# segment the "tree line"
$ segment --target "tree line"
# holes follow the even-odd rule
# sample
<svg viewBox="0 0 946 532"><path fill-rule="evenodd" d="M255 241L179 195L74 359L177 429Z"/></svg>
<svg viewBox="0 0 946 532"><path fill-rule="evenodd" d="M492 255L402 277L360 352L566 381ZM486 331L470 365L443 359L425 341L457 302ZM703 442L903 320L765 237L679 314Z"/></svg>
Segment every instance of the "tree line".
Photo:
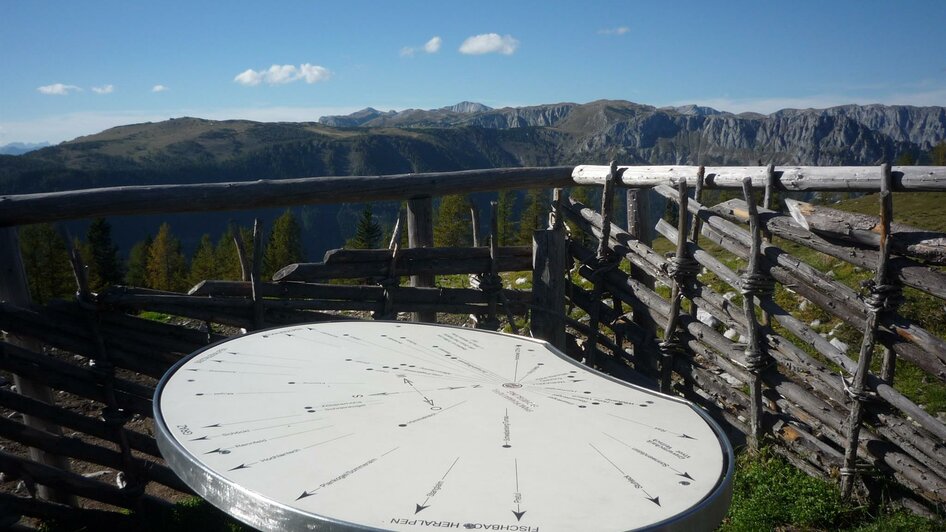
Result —
<svg viewBox="0 0 946 532"><path fill-rule="evenodd" d="M68 236L54 224L38 224L21 227L19 232L21 252L33 300L41 304L51 299L71 297L76 290L76 283L69 257L71 248L79 252L91 290L96 292L114 284L182 292L204 280L242 280L243 272L236 242L242 242L245 257L253 257L253 228L232 224L220 235L204 234L194 252L187 256L168 222L161 224L157 231L134 244L125 256L112 241L111 225L105 218L94 219L83 238ZM522 194L502 190L497 195L498 245L531 245L533 231L546 226L551 195L545 190L530 190ZM264 242L262 275L265 280L286 265L306 260L301 224L293 212L288 209L272 223ZM434 245L438 247L460 247L473 245L472 201L469 195L450 195L437 200L434 216ZM394 224L383 220L374 214L371 204L365 204L352 235L345 243L346 249L386 249L391 238ZM489 212L482 212L480 218L484 235L488 234ZM407 230L401 230L401 245L407 247ZM480 245L488 245L485 237Z"/></svg>
<svg viewBox="0 0 946 532"><path fill-rule="evenodd" d="M149 235L132 246L124 260L111 238L111 226L107 220L100 218L91 222L84 239L67 237L53 224L38 224L21 227L19 233L21 253L33 300L40 303L56 298L68 297L76 291L76 283L70 260L70 248L78 251L91 291L96 292L113 285L126 285L181 292L206 279L242 280L243 272L236 242L241 241L247 257L252 257L254 251L253 228L232 224L215 241L210 234L204 234L197 248L190 257L185 256L181 243L168 223L163 223L155 235ZM290 210L286 210L273 224L264 242L263 257L263 276L269 276L285 265L303 261L305 256L299 222Z"/></svg>

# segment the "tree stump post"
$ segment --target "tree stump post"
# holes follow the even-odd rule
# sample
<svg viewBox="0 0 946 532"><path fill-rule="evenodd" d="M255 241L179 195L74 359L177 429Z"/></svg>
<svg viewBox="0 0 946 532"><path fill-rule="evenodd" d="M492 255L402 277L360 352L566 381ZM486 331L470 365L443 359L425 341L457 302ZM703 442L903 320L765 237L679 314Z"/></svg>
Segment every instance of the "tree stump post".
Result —
<svg viewBox="0 0 946 532"><path fill-rule="evenodd" d="M409 248L433 247L433 213L431 196L409 199L407 205L408 234ZM411 276L410 283L411 287L435 287L435 275L428 274ZM437 319L436 312L415 312L412 319L419 322L436 323Z"/></svg>
<svg viewBox="0 0 946 532"><path fill-rule="evenodd" d="M561 218L557 213L561 190L555 188L553 200L553 211L551 227L545 230L535 231L533 238L533 263L531 328L532 336L545 340L558 349L565 352L565 288L568 253L563 224Z"/></svg>

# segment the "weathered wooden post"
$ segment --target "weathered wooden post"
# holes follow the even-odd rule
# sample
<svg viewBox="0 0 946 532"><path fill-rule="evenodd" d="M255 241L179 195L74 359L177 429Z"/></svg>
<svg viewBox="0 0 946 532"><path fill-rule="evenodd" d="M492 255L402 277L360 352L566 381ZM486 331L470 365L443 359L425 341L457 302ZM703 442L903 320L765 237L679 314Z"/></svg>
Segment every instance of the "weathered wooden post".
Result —
<svg viewBox="0 0 946 532"><path fill-rule="evenodd" d="M697 204L702 204L702 200L705 176L705 167L701 165L698 170L696 183L694 193L694 199ZM688 214L690 221L690 240L696 245L698 245L702 222L699 217ZM697 304L691 300L690 312L690 316L697 317L699 309Z"/></svg>
<svg viewBox="0 0 946 532"><path fill-rule="evenodd" d="M627 193L627 228L630 235L641 243L647 246L653 246L653 229L650 225L650 213L651 209L650 200L651 190L647 188L628 188ZM649 373L652 362L645 359L648 355L648 339L656 339L657 324L647 312L633 312L633 322L642 330L645 341L634 343L634 366L637 371L645 374ZM655 279L643 270L632 265L631 270L631 278L641 283L647 288L653 290L655 286Z"/></svg>
<svg viewBox="0 0 946 532"><path fill-rule="evenodd" d="M558 210L561 199L561 189L556 188L553 193L553 201L551 219L548 229L535 231L533 237L533 262L531 332L534 337L544 339L560 350L565 351L565 285L568 254L562 217Z"/></svg>
<svg viewBox="0 0 946 532"><path fill-rule="evenodd" d="M593 287L592 298L594 302L589 317L589 324L590 330L585 348L585 363L591 367L596 367L598 350L597 345L600 332L600 307L599 302L604 289L604 274L609 270L615 267L614 255L610 247L610 235L615 181L618 177L618 166L613 160L610 164L610 170L605 181L601 201L602 234L597 247L595 271L593 278Z"/></svg>
<svg viewBox="0 0 946 532"><path fill-rule="evenodd" d="M742 181L743 193L747 206L751 236L748 268L741 281L741 290L744 299L743 307L747 328L747 343L745 351L745 366L749 370L750 424L749 444L753 451L758 451L763 435L762 421L763 417L762 386L761 372L770 364L770 360L763 346L761 328L755 312L759 297L772 294L773 283L770 277L762 273L761 258L762 238L757 206L753 196L751 178L747 177Z"/></svg>
<svg viewBox="0 0 946 532"><path fill-rule="evenodd" d="M659 377L660 391L664 393L670 393L672 372L675 357L683 351L683 347L678 338L677 331L683 294L699 270L699 265L688 255L686 245L688 230L688 199L687 184L685 179L680 179L678 183L678 221L676 251L675 256L670 258L667 263L667 274L672 280L670 301L671 305L667 323L665 327L663 341L659 342L660 358L660 373Z"/></svg>
<svg viewBox="0 0 946 532"><path fill-rule="evenodd" d="M857 366L850 386L846 388L852 401L852 405L847 425L846 444L843 467L841 469L841 490L843 498L849 498L852 493L861 425L864 411L864 404L868 399L868 391L865 386L870 369L880 314L896 308L902 300L900 286L896 284L888 284L887 275L890 250L890 228L893 211L891 185L891 166L885 163L881 167L882 174L880 195L881 207L881 215L878 263L873 282L869 285L870 293L865 300L868 312ZM892 366L892 362L887 362L888 367Z"/></svg>
<svg viewBox="0 0 946 532"><path fill-rule="evenodd" d="M412 198L408 200L407 207L408 230L409 248L433 247L433 224L432 201L430 196ZM410 286L415 287L435 287L435 276L431 274L411 275ZM413 312L413 320L422 322L435 323L437 319L436 312Z"/></svg>
<svg viewBox="0 0 946 532"><path fill-rule="evenodd" d="M0 299L21 307L28 307L31 303L27 279L20 251L16 227L5 227L0 229ZM51 405L55 403L51 390L47 387L14 374L14 383L19 394ZM38 463L68 471L70 466L67 458L51 454L38 448L29 448L30 459ZM23 425L58 436L62 434L61 427L47 422L40 418L23 414ZM38 485L37 495L41 498L56 502L74 505L77 501L71 496L54 490L43 485ZM42 345L37 342L6 334L6 341L11 344L25 348L38 353L42 352Z"/></svg>

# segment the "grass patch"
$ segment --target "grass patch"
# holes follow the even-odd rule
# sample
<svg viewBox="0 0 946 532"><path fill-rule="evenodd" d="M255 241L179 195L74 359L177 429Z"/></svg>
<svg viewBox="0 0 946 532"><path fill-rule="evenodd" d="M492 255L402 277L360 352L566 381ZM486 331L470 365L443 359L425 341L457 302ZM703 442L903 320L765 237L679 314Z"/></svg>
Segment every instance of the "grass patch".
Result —
<svg viewBox="0 0 946 532"><path fill-rule="evenodd" d="M733 499L729 512L719 530L725 532L776 530L844 530L855 532L900 530L913 532L940 531L946 524L941 520L924 518L905 511L896 511L886 507L872 512L865 507L848 504L842 501L836 484L809 476L789 464L768 449L758 454L742 453L737 460Z"/></svg>
<svg viewBox="0 0 946 532"><path fill-rule="evenodd" d="M138 316L138 317L149 320L164 323L169 323L173 320L174 316L167 314L158 312L150 311L142 311Z"/></svg>

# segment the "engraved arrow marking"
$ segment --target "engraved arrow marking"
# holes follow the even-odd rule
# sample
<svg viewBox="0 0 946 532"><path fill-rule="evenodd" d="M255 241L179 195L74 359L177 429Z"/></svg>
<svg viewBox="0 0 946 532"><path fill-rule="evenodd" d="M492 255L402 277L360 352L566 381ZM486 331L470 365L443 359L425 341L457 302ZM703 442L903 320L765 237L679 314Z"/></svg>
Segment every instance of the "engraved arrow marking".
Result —
<svg viewBox="0 0 946 532"><path fill-rule="evenodd" d="M247 420L237 421L225 423L217 423L205 426L202 428L218 428L226 426L257 422L264 421L269 421L277 419L283 419L297 417L304 417L297 414L282 416L262 418Z"/></svg>
<svg viewBox="0 0 946 532"><path fill-rule="evenodd" d="M293 450L287 453L275 456L268 459L267 461L275 460L293 453L296 451L306 450L311 448L354 435L354 433L351 433L333 438ZM243 463L229 470L230 471L249 468L263 461L262 459L255 462Z"/></svg>
<svg viewBox="0 0 946 532"><path fill-rule="evenodd" d="M516 344L515 349L515 365L514 376L512 382L517 382L518 372L518 367L520 358L521 348L521 344Z"/></svg>
<svg viewBox="0 0 946 532"><path fill-rule="evenodd" d="M425 396L423 392L418 389L414 386L413 382L406 378L403 379L405 384L409 385L412 389L418 393L424 400L427 403L431 406L434 406L434 401Z"/></svg>
<svg viewBox="0 0 946 532"><path fill-rule="evenodd" d="M638 453L650 459L660 465L673 471L677 475L692 481L694 479L687 472L678 470L669 464L635 447L634 447L619 439L606 433L602 433L606 436L612 439Z"/></svg>
<svg viewBox="0 0 946 532"><path fill-rule="evenodd" d="M351 469L328 481L311 491L305 490L302 493L296 500L297 501L317 494L317 492L323 488L326 488L338 482L345 480L362 469L376 462L385 456L397 450L400 447L396 447L379 456L371 459Z"/></svg>
<svg viewBox="0 0 946 532"><path fill-rule="evenodd" d="M652 429L662 433L670 434L681 438L688 439L696 440L697 439L684 433L678 433L665 429L665 428L648 425L637 421L621 417L613 414L608 414L613 417L632 423Z"/></svg>
<svg viewBox="0 0 946 532"><path fill-rule="evenodd" d="M527 512L522 510L520 504L521 498L521 493L519 489L518 466L518 462L519 461L515 460L515 474L516 490L514 496L515 501L517 505L517 510L512 511L517 518L517 522L521 520L522 516Z"/></svg>
<svg viewBox="0 0 946 532"><path fill-rule="evenodd" d="M658 506L662 506L659 501L659 496L657 497L652 496L632 477L626 473L601 451L599 449L589 442L589 445L597 452L616 469L620 472L625 479L634 487L644 493L646 499L652 502Z"/></svg>
<svg viewBox="0 0 946 532"><path fill-rule="evenodd" d="M447 470L440 480L436 483L428 494L423 504L416 504L415 515L421 511L429 507L428 503L432 497L436 495L442 487L447 476L459 460L459 455Z"/></svg>

